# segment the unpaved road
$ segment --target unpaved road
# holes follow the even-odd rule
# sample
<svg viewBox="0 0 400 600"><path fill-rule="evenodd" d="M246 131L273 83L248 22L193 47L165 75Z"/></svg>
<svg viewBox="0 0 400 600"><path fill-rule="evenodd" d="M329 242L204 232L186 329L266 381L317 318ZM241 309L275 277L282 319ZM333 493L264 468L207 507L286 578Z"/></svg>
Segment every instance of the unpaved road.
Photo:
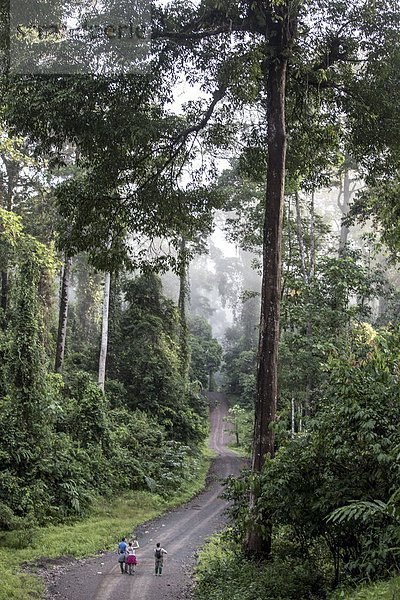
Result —
<svg viewBox="0 0 400 600"><path fill-rule="evenodd" d="M203 545L206 538L223 527L225 523L224 509L227 503L219 497L221 490L220 479L239 472L242 462L237 456L226 447L227 439L230 434L226 432L227 424L222 418L227 414L227 403L223 394L209 393L212 408L210 413L211 425L210 447L215 451L216 455L211 468L207 489L190 502L137 529L136 533L141 547L137 552L138 564L135 576L121 574L115 553L105 553L97 557L71 563L55 565L44 573L48 589L48 600L166 600L181 600L188 598L191 585L191 572L195 559L196 550ZM168 555L164 560L164 569L162 577L155 577L153 550L157 541L168 551Z"/></svg>

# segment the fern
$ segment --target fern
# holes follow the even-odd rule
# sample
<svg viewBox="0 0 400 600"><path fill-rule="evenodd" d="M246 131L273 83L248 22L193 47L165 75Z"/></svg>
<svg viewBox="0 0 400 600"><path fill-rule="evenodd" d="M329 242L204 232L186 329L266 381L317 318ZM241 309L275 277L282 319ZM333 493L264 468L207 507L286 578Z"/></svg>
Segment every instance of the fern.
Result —
<svg viewBox="0 0 400 600"><path fill-rule="evenodd" d="M391 497L387 503L379 500L367 501L357 501L345 506L339 508L332 512L327 518L327 522L339 524L352 521L361 521L365 523L377 515L381 515L388 516L394 519L395 521L400 522L400 508L396 505L400 497L400 490L397 490Z"/></svg>

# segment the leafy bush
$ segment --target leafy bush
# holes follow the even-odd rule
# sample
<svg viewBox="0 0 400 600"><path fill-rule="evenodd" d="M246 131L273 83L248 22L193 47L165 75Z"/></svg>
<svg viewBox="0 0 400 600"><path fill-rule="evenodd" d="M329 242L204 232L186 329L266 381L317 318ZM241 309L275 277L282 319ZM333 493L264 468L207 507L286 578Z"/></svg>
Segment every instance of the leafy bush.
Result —
<svg viewBox="0 0 400 600"><path fill-rule="evenodd" d="M222 537L214 536L211 542L207 544L201 553L196 573L197 584L195 590L195 600L292 600L326 598L327 574L323 563L318 563L313 556L306 557L284 552L285 548L275 547L275 559L271 562L256 562L247 560L241 553L240 548Z"/></svg>
<svg viewBox="0 0 400 600"><path fill-rule="evenodd" d="M349 520L336 523L327 519L334 510L354 502L387 502L392 492L400 486L398 451L400 440L400 405L398 401L398 369L400 338L398 331L382 331L379 335L366 325L356 329L343 345L331 358L326 367L327 380L320 392L318 413L310 424L309 432L297 435L278 451L274 460L267 461L260 481L253 476L230 482L227 495L234 500L235 535L242 540L250 517L262 531L270 525L290 527L293 538L307 551L311 543L322 540L330 550L335 571L335 582L342 575L358 580L383 576L396 565L396 552L400 539L400 528L383 514L368 521ZM249 488L254 485L261 485L261 492L255 514L249 515L247 508Z"/></svg>
<svg viewBox="0 0 400 600"><path fill-rule="evenodd" d="M118 328L114 333L110 350L111 366L110 375L121 383L126 391L125 406L133 411L141 410L154 417L159 422L169 438L186 444L195 445L204 440L206 433L204 408L187 388L186 382L181 373L178 313L173 303L162 295L160 279L153 275L147 275L126 282L124 288L126 304L119 317ZM118 399L121 404L121 394Z"/></svg>
<svg viewBox="0 0 400 600"><path fill-rule="evenodd" d="M98 495L111 496L127 490L145 490L150 486L165 496L180 489L183 483L196 476L198 453L196 449L207 433L205 402L189 388L180 371L177 309L162 295L160 280L152 274L128 282L125 289L127 303L120 311L112 338L114 345L113 361L116 379L108 384L108 395L103 394L91 373L75 369L79 364L95 369L95 333L78 336L80 344L72 343L69 365L63 377L50 373L46 357L42 299L37 291L54 278L54 258L51 251L18 228L6 241L21 244L13 259L13 285L9 300L10 326L0 330L0 439L0 528L7 530L23 530L27 526L42 525L83 516ZM97 285L94 277L89 287L94 290ZM87 312L82 302L81 313ZM1 233L1 245L6 230Z"/></svg>
<svg viewBox="0 0 400 600"><path fill-rule="evenodd" d="M209 385L213 386L213 379L209 377L219 369L222 356L222 348L217 340L212 337L212 329L207 320L202 317L197 316L192 318L189 323L191 356L190 367L190 379L193 381L199 381L205 389L208 389Z"/></svg>
<svg viewBox="0 0 400 600"><path fill-rule="evenodd" d="M140 410L130 410L126 407L110 409L108 401L88 373L79 372L73 377L69 377L67 386L61 386L57 377L51 377L48 389L46 435L37 448L31 446L18 432L18 414L12 401L6 398L2 401L0 413L0 431L3 435L0 450L5 468L0 475L0 527L10 529L21 528L27 517L39 524L60 521L70 516L80 516L86 513L95 498L99 495L110 496L126 490L152 489L161 495L165 496L180 489L184 481L196 477L198 453L182 443L170 440L166 430L155 418ZM22 462L27 456L31 466L20 475L16 468L18 456ZM204 424L197 412L191 419L191 424L197 418L199 430Z"/></svg>

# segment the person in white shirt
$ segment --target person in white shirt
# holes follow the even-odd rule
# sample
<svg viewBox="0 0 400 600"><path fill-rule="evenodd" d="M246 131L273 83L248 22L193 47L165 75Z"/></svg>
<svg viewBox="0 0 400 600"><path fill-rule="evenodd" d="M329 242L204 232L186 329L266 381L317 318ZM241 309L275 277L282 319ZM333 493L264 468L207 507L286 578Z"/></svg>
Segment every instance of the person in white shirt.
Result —
<svg viewBox="0 0 400 600"><path fill-rule="evenodd" d="M132 541L130 541L126 549L126 563L128 570L128 575L134 575L137 562L136 555L136 548L139 548L139 544L136 538Z"/></svg>

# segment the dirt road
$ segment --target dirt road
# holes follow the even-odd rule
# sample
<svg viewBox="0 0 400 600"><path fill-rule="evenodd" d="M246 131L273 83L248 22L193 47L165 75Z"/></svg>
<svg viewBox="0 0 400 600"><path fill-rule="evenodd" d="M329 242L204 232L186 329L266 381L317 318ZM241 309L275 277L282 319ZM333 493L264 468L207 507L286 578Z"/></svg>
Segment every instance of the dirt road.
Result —
<svg viewBox="0 0 400 600"><path fill-rule="evenodd" d="M136 530L140 546L137 555L139 564L134 576L122 575L116 560L116 554L108 553L61 568L55 569L47 574L49 600L110 600L120 598L127 600L181 600L188 597L191 581L190 575L195 559L195 552L204 542L206 538L223 527L225 522L224 510L227 504L219 497L221 490L220 479L239 472L242 461L226 447L228 435L227 424L223 419L227 412L227 403L223 394L210 393L212 407L210 415L211 423L210 447L217 453L210 472L210 480L207 489L193 500ZM162 577L155 577L153 550L157 541L168 551L168 555L164 560L164 569Z"/></svg>

